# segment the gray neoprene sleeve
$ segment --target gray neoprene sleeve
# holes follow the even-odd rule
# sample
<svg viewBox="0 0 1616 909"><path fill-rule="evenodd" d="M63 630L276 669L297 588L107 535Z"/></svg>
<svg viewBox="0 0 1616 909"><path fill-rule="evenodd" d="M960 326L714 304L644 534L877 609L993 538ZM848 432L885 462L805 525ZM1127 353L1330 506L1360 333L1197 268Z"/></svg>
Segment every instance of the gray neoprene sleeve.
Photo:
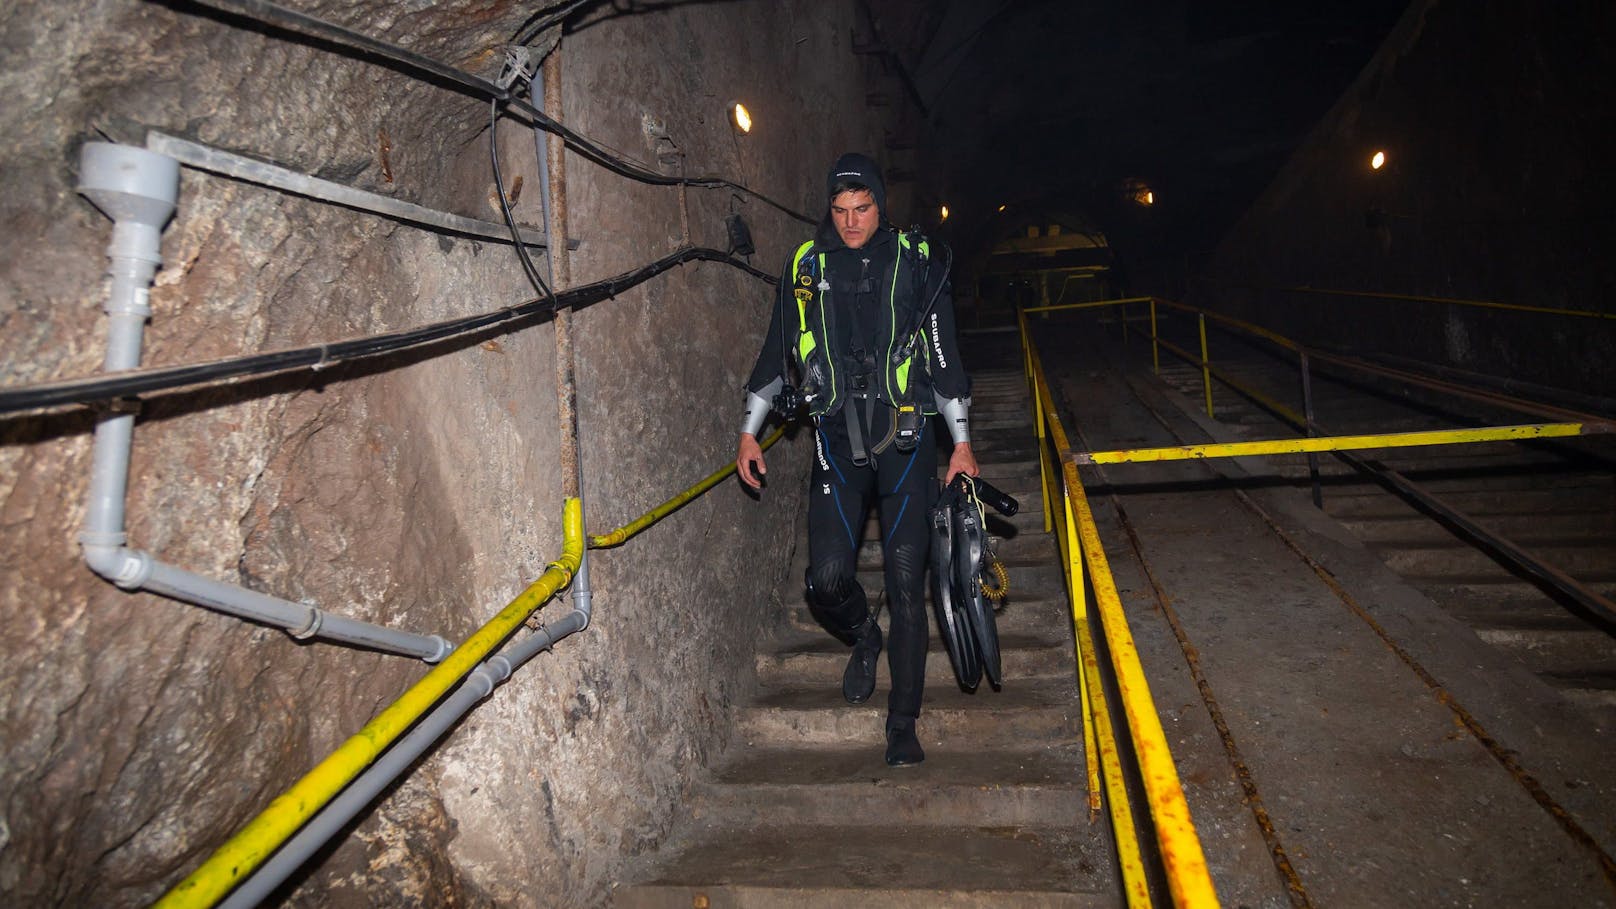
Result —
<svg viewBox="0 0 1616 909"><path fill-rule="evenodd" d="M934 397L938 413L942 415L948 427L952 440L956 445L970 441L969 416L970 398L946 398L934 391Z"/></svg>
<svg viewBox="0 0 1616 909"><path fill-rule="evenodd" d="M740 432L756 436L762 427L772 407L771 400L783 387L783 379L778 377L765 387L756 391L747 391L745 413Z"/></svg>

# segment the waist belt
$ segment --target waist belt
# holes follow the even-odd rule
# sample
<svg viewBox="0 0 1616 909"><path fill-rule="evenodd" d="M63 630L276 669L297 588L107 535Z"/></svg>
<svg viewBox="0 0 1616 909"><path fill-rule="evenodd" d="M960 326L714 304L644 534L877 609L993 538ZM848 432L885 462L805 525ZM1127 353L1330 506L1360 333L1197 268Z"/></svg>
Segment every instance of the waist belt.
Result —
<svg viewBox="0 0 1616 909"><path fill-rule="evenodd" d="M843 407L847 428L853 463L855 467L865 467L869 462L869 453L865 445L863 432L858 413L858 403L862 400L863 406L864 423L872 424L876 396L865 393L855 394Z"/></svg>

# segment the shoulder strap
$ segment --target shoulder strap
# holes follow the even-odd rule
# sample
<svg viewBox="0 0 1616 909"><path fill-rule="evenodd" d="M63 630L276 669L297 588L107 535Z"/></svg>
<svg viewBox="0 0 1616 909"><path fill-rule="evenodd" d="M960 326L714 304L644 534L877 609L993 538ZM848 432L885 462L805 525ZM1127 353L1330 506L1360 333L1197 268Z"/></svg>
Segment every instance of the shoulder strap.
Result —
<svg viewBox="0 0 1616 909"><path fill-rule="evenodd" d="M919 232L918 228L914 228L908 231L898 230L898 238L900 247L921 263L929 262L930 248L927 238Z"/></svg>

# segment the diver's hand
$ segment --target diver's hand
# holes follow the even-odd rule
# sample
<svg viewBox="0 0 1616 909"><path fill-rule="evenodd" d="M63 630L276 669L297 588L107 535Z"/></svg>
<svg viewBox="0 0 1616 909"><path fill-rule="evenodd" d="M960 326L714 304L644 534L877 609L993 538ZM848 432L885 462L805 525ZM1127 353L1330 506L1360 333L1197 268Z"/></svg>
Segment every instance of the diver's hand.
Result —
<svg viewBox="0 0 1616 909"><path fill-rule="evenodd" d="M952 482L955 477L962 473L975 477L980 473L978 465L968 441L956 444L950 457L945 484Z"/></svg>
<svg viewBox="0 0 1616 909"><path fill-rule="evenodd" d="M740 433L736 462L737 474L744 483L754 489L761 489L762 478L766 471L762 450L755 436L750 433Z"/></svg>

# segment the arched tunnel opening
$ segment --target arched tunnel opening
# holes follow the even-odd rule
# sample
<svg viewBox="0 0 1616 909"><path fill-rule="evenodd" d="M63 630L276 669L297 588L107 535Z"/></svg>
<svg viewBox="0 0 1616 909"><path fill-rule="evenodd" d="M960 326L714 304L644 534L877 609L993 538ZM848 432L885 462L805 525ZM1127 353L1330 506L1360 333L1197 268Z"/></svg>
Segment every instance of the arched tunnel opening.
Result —
<svg viewBox="0 0 1616 909"><path fill-rule="evenodd" d="M420 4L17 0L0 13L5 59L0 214L10 250L0 274L0 602L0 892L9 906L94 906L1569 905L1616 905L1616 465L1611 245L1610 4L1377 0L1268 3L849 0L561 0Z"/></svg>

